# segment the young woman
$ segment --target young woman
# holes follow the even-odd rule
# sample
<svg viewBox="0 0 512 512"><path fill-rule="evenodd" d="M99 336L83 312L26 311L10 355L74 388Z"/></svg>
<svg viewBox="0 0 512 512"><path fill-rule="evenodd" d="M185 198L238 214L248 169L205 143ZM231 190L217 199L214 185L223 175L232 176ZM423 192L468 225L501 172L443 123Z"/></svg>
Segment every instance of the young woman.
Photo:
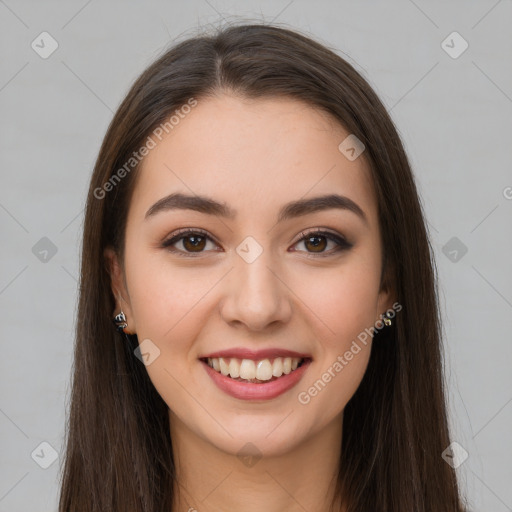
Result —
<svg viewBox="0 0 512 512"><path fill-rule="evenodd" d="M117 111L105 136L91 180L85 217L73 387L59 512L295 511L394 512L463 512L454 470L441 455L450 444L443 384L440 325L432 250L412 173L397 131L379 98L353 67L330 50L295 31L267 25L241 25L185 41L170 49L140 76Z"/></svg>

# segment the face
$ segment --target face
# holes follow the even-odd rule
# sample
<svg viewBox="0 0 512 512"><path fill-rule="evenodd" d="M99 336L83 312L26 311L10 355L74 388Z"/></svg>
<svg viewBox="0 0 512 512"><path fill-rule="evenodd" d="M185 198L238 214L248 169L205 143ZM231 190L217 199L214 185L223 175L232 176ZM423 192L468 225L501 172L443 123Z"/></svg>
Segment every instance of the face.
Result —
<svg viewBox="0 0 512 512"><path fill-rule="evenodd" d="M280 455L295 448L342 419L343 409L356 390L366 370L371 348L371 336L363 335L393 303L387 289L380 289L382 252L375 195L363 155L351 161L337 147L350 134L325 114L293 99L246 99L222 95L202 100L146 155L136 184L127 219L124 261L122 265L112 250L105 251L112 268L112 287L127 318L129 331L137 333L142 352L147 354L146 369L154 386L170 408L171 430L194 436L213 447L235 454L249 441L265 455ZM326 195L331 199L311 201Z"/></svg>

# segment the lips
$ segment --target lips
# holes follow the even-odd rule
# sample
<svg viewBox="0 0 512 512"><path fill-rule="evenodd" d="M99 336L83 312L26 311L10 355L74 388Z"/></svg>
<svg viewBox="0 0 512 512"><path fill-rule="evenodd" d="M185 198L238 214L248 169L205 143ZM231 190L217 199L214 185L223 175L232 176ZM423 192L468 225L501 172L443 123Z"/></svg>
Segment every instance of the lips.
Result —
<svg viewBox="0 0 512 512"><path fill-rule="evenodd" d="M256 351L238 348L210 353L200 358L208 374L219 388L226 393L237 398L248 400L261 400L270 399L278 396L297 384L313 359L310 355L287 350L275 349L268 349Z"/></svg>

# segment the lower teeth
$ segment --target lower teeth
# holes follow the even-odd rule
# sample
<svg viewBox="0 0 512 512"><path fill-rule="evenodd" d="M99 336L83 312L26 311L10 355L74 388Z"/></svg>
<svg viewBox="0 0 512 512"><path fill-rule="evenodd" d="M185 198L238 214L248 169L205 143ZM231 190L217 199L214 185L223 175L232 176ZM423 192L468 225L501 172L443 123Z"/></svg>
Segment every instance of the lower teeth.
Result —
<svg viewBox="0 0 512 512"><path fill-rule="evenodd" d="M234 378L230 377L231 379L239 382L250 383L265 383L274 381L280 377L275 377L274 375L271 379L267 380L251 379Z"/></svg>

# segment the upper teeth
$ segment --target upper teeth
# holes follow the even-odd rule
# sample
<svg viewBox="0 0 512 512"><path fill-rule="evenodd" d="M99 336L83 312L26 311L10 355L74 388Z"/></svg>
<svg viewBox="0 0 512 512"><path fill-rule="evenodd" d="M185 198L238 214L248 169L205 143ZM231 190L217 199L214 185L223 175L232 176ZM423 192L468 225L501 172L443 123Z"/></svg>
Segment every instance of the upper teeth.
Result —
<svg viewBox="0 0 512 512"><path fill-rule="evenodd" d="M279 377L284 374L288 374L297 368L302 358L282 357L278 357L271 362L268 358L263 360L255 361L250 359L224 358L208 358L208 365L223 375L235 378L240 378L248 380L255 379L267 381L274 377Z"/></svg>

